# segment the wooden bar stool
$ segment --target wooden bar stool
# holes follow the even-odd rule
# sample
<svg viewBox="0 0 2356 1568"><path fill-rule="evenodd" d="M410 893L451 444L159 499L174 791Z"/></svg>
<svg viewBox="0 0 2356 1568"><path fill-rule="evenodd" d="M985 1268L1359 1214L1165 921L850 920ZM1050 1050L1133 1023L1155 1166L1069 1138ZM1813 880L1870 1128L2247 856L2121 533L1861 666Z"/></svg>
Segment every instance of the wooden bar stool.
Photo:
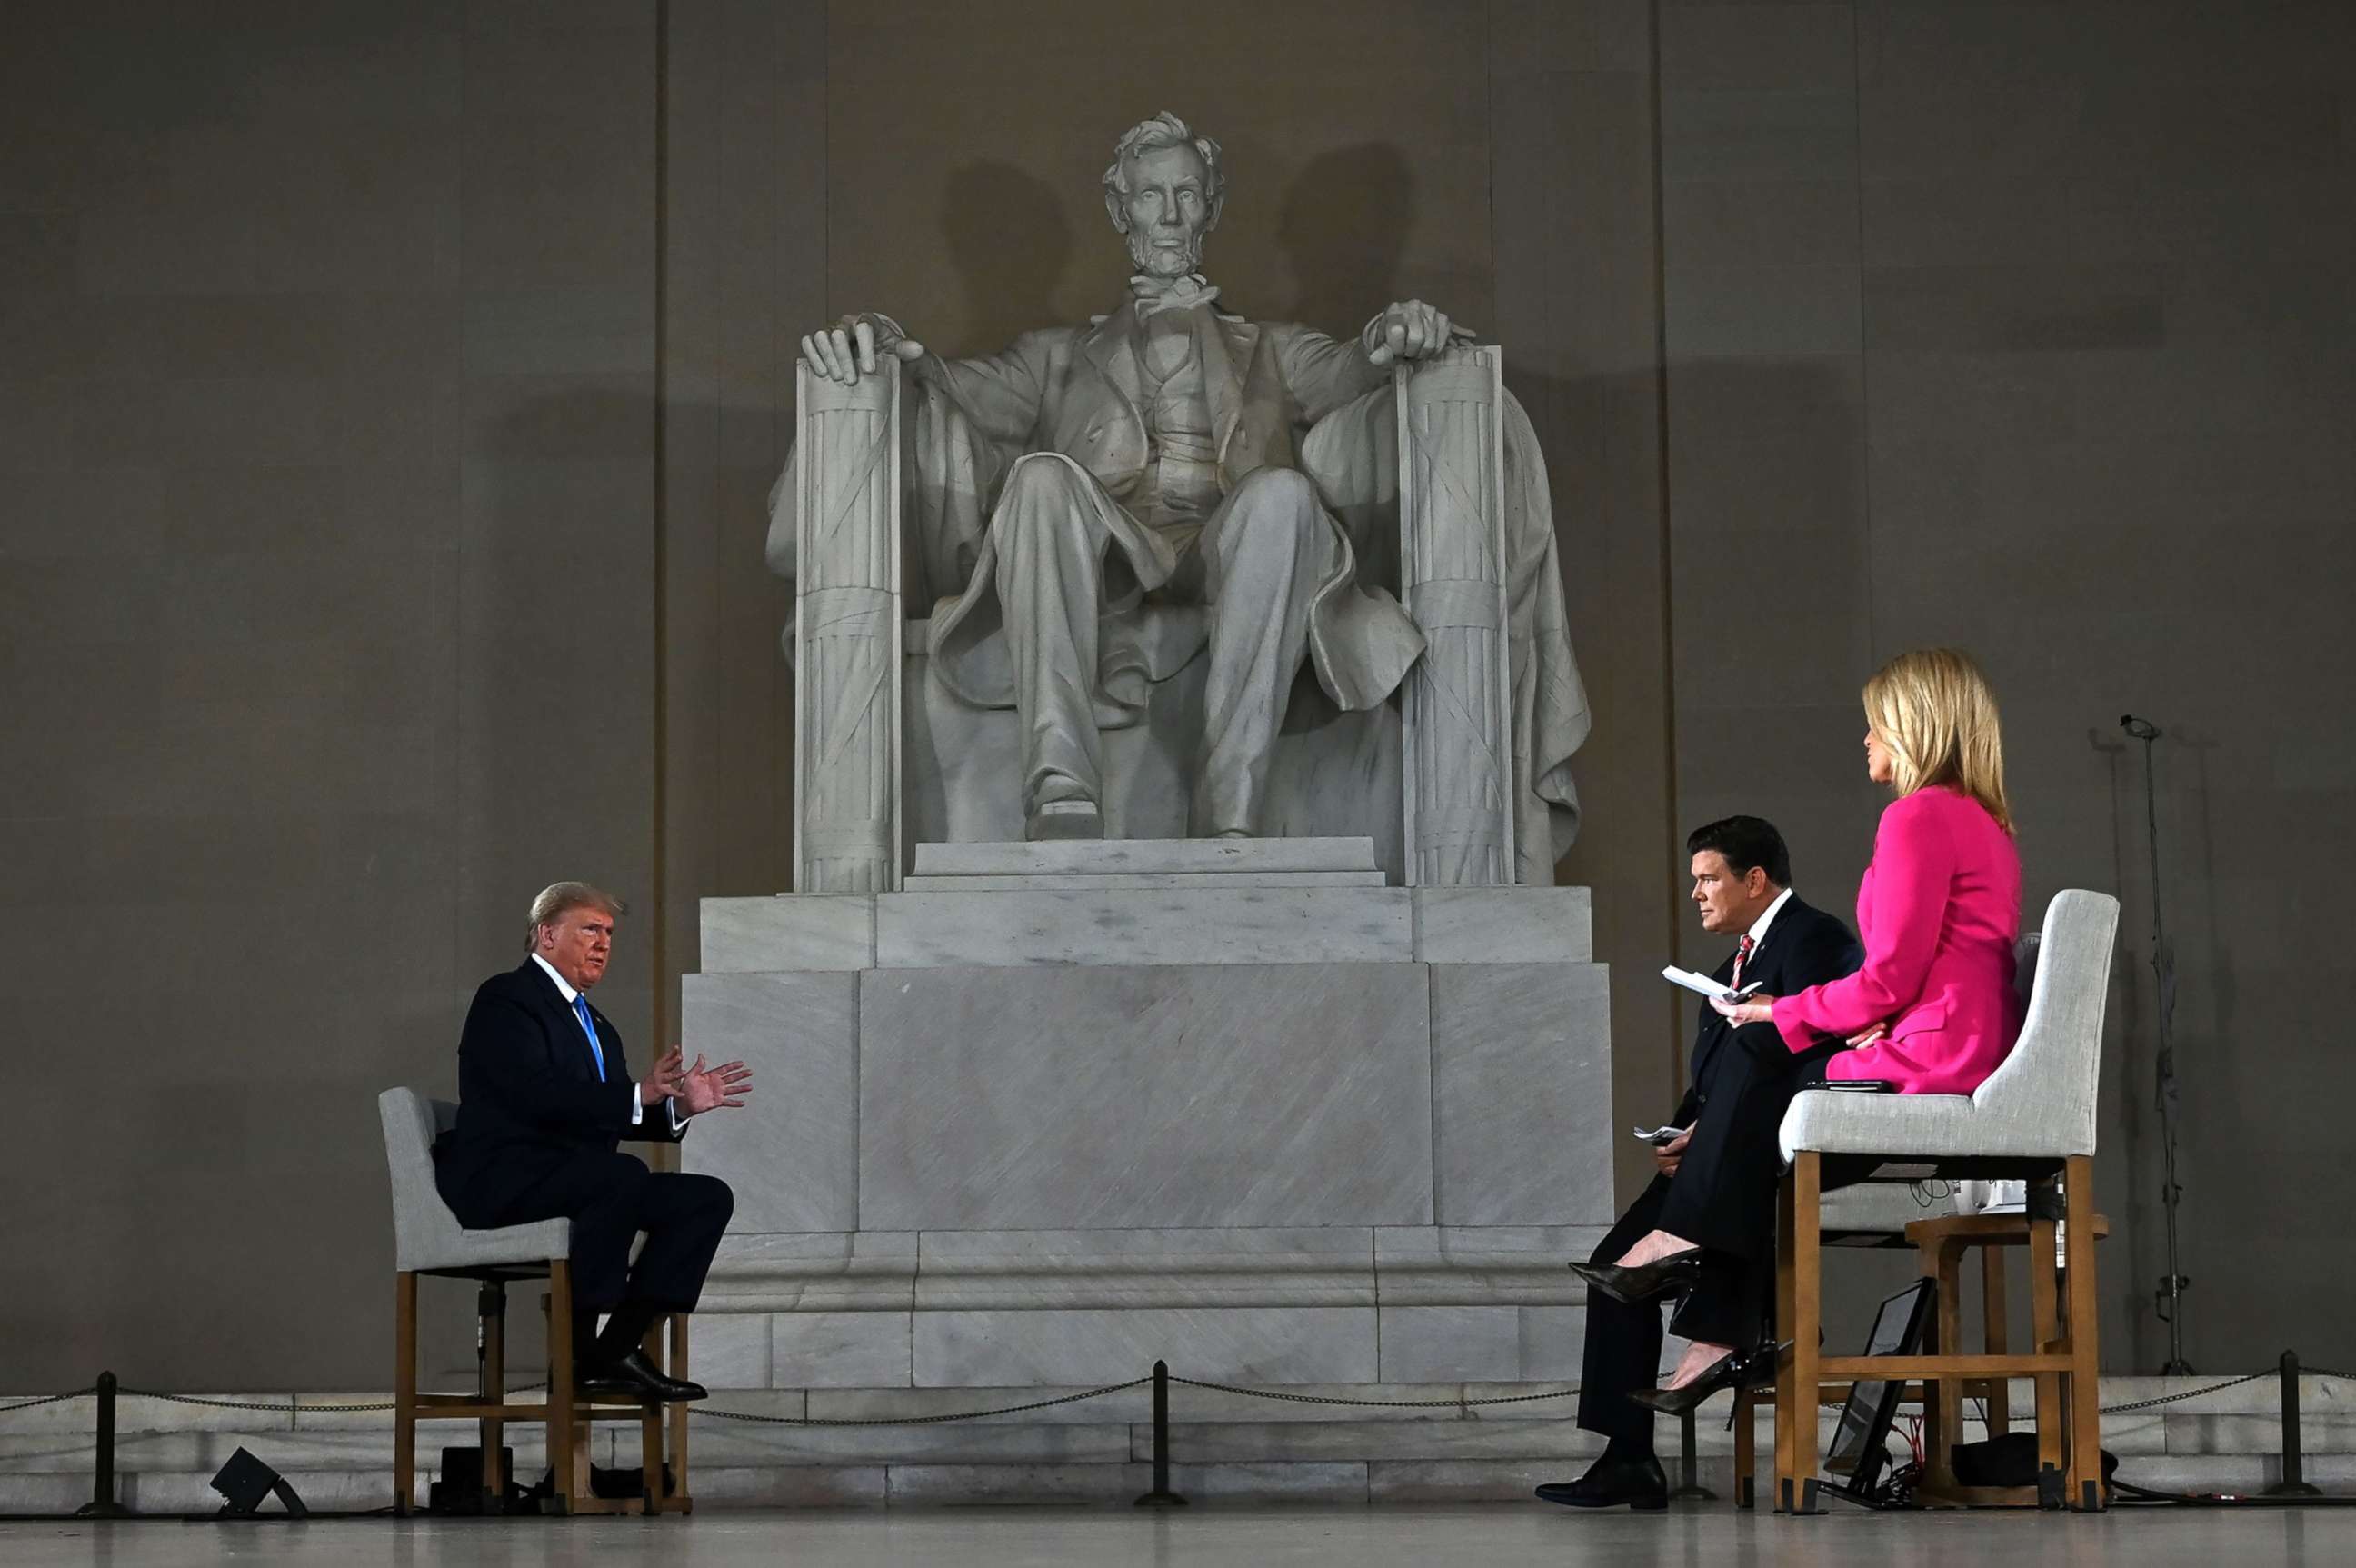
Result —
<svg viewBox="0 0 2356 1568"><path fill-rule="evenodd" d="M1789 1166L1779 1187L1776 1330L1791 1342L1776 1369L1776 1503L1779 1511L1817 1512L1817 1404L1825 1380L2040 1378L2040 1451L2065 1465L2067 1506L2101 1510L2093 1168L2101 1037L2118 906L2108 895L2072 888L2051 901L2036 951L2025 1026L2008 1057L1972 1095L1870 1095L1819 1090L1794 1095L1778 1137ZM2051 1183L2059 1176L2066 1220L2066 1299L2054 1308L2051 1220L2030 1222L2031 1273L2040 1281L2036 1349L2022 1353L1828 1358L1821 1351L1821 1199L1826 1182L1985 1178Z"/></svg>
<svg viewBox="0 0 2356 1568"><path fill-rule="evenodd" d="M686 1407L639 1400L618 1398L581 1399L574 1391L569 1221L559 1219L490 1230L465 1229L439 1197L431 1154L434 1135L455 1121L455 1106L402 1087L379 1096L393 1199L397 1247L394 1513L406 1517L414 1502L416 1429L421 1419L474 1418L479 1423L484 1490L489 1498L505 1496L501 1454L507 1422L543 1423L553 1493L548 1507L556 1513L691 1512L687 1479ZM419 1393L416 1363L418 1280L429 1276L475 1280L484 1350L481 1385L473 1396ZM547 1279L549 1384L544 1402L516 1402L504 1394L506 1288L511 1282ZM637 1498L601 1498L593 1494L590 1439L594 1423L624 1420L640 1423L642 1491ZM684 1377L688 1351L688 1316L675 1313L668 1318L669 1370ZM647 1336L647 1354L663 1364L663 1324Z"/></svg>

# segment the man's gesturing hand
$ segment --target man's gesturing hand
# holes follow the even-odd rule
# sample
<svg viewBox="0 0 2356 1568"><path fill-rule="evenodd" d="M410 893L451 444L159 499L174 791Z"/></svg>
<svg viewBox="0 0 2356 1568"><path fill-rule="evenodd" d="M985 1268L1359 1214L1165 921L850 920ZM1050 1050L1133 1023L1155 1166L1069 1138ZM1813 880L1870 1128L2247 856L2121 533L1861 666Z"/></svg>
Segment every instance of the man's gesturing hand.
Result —
<svg viewBox="0 0 2356 1568"><path fill-rule="evenodd" d="M682 1048L675 1046L659 1058L637 1086L638 1101L643 1106L658 1105L666 1099L680 1096L685 1092Z"/></svg>
<svg viewBox="0 0 2356 1568"><path fill-rule="evenodd" d="M712 1109L742 1106L750 1091L751 1069L739 1060L709 1069L700 1053L692 1067L683 1071L680 1101L685 1115L692 1116Z"/></svg>

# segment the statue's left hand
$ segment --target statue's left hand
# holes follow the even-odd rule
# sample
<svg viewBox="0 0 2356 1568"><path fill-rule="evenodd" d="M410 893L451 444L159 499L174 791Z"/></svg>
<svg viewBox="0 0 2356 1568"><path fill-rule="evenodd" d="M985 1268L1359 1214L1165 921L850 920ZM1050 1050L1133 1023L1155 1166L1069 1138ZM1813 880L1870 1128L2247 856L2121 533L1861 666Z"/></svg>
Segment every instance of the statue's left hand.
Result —
<svg viewBox="0 0 2356 1568"><path fill-rule="evenodd" d="M1417 299L1392 304L1370 320L1361 333L1361 343L1370 363L1380 368L1397 360L1413 360L1430 357L1456 342L1470 341L1474 335L1469 328L1451 322L1446 314Z"/></svg>

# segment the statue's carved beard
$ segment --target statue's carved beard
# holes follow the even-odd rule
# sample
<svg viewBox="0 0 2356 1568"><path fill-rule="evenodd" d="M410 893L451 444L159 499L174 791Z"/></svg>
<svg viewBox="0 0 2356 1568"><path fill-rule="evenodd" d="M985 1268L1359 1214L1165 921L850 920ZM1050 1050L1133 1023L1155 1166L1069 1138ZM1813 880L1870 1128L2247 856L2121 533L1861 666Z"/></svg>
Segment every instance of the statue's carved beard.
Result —
<svg viewBox="0 0 2356 1568"><path fill-rule="evenodd" d="M1205 231L1199 228L1184 235L1181 243L1165 248L1154 242L1161 235L1141 227L1132 227L1125 238L1134 268L1142 274L1164 277L1182 277L1200 270Z"/></svg>

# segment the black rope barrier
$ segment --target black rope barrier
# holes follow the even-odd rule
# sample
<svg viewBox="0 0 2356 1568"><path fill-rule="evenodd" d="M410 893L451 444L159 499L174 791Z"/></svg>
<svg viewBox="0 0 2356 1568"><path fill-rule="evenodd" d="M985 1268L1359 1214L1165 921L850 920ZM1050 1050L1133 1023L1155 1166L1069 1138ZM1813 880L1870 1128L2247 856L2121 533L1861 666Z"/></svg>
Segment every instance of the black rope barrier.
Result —
<svg viewBox="0 0 2356 1568"><path fill-rule="evenodd" d="M1580 1391L1579 1385L1538 1393L1506 1396L1428 1400L1370 1400L1291 1393L1250 1388L1171 1375L1170 1383L1274 1402L1332 1406L1370 1408L1476 1408L1539 1402L1568 1397Z"/></svg>
<svg viewBox="0 0 2356 1568"><path fill-rule="evenodd" d="M1076 1403L1144 1385L1155 1380L1150 1376L1051 1399L983 1410L913 1416L854 1418L769 1415L697 1407L690 1411L691 1416L759 1423L821 1427L862 1427L925 1425L1026 1412Z"/></svg>

